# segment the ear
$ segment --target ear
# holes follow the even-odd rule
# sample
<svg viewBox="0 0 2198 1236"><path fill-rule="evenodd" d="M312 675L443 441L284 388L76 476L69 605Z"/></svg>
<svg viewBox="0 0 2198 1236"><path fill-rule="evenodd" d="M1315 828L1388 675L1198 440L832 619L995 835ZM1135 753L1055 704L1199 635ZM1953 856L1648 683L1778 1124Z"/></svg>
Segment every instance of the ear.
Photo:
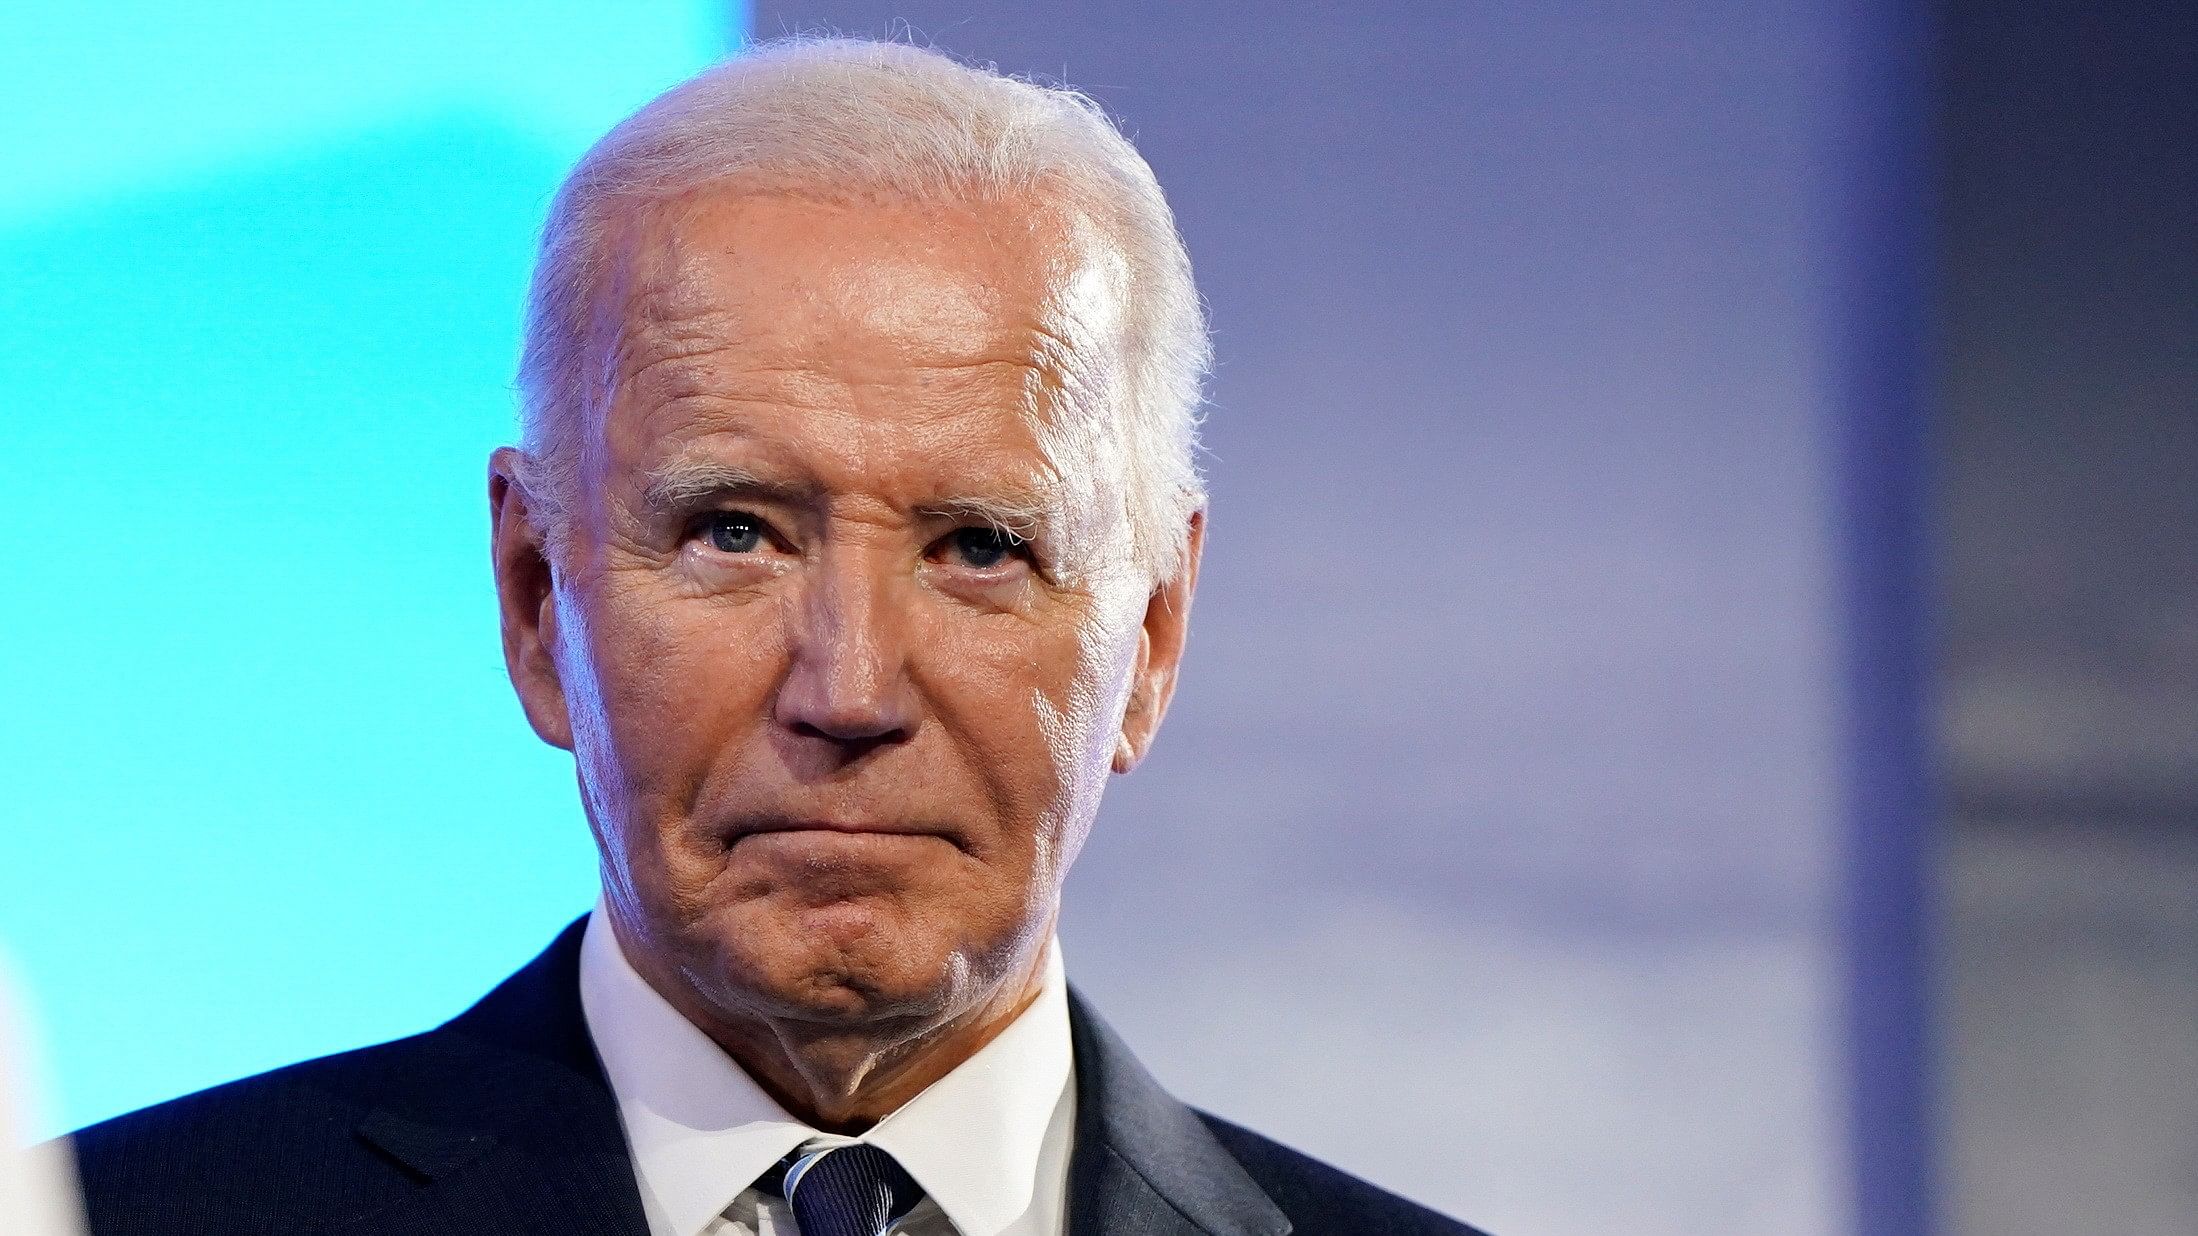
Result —
<svg viewBox="0 0 2198 1236"><path fill-rule="evenodd" d="M1201 558L1206 513L1202 508L1190 515L1185 550L1180 566L1171 578L1159 583L1149 596L1140 633L1137 660L1112 764L1115 773L1131 772L1149 750L1173 694L1186 641L1191 606Z"/></svg>
<svg viewBox="0 0 2198 1236"><path fill-rule="evenodd" d="M533 730L547 743L568 750L573 748L569 714L555 656L559 635L554 589L554 568L529 510L529 497L521 481L523 456L516 448L506 446L492 453L488 476L492 531L492 557L500 609L502 641L508 672Z"/></svg>

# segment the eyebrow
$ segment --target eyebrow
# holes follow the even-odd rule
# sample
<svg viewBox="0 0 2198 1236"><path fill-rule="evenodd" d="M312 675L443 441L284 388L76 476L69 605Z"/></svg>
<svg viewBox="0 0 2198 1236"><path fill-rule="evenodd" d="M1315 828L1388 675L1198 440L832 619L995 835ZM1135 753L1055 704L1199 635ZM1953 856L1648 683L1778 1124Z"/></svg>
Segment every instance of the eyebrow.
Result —
<svg viewBox="0 0 2198 1236"><path fill-rule="evenodd" d="M704 502L727 497L744 497L786 503L812 501L819 495L816 485L767 477L742 466L714 460L677 458L645 474L642 495L645 506L657 512L674 512L689 509Z"/></svg>
<svg viewBox="0 0 2198 1236"><path fill-rule="evenodd" d="M714 501L743 498L789 505L814 504L822 495L822 488L813 482L789 480L767 476L740 465L711 459L677 458L646 474L641 497L648 508L659 513L680 513ZM917 515L981 523L1032 540L1047 524L1055 506L1042 492L1020 492L1004 494L965 494L936 499L914 508Z"/></svg>
<svg viewBox="0 0 2198 1236"><path fill-rule="evenodd" d="M946 499L917 508L919 513L960 521L982 523L1025 540L1034 540L1046 525L1053 506L1036 496L1008 497L970 495Z"/></svg>

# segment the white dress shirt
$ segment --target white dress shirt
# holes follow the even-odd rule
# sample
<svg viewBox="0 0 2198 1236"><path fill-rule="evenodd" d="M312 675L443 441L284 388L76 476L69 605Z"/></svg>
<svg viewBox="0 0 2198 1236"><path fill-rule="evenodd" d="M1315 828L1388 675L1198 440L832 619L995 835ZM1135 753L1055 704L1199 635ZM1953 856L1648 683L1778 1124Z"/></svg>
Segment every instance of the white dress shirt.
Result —
<svg viewBox="0 0 2198 1236"><path fill-rule="evenodd" d="M619 1106L652 1236L791 1236L797 1229L786 1202L753 1189L753 1182L791 1149L866 1142L888 1152L925 1190L925 1199L888 1231L896 1236L1061 1236L1076 1102L1065 984L1057 940L1048 941L1041 990L1032 1004L982 1049L856 1138L819 1132L788 1113L718 1046L664 1000L629 964L599 902L584 930L579 982L586 1021Z"/></svg>

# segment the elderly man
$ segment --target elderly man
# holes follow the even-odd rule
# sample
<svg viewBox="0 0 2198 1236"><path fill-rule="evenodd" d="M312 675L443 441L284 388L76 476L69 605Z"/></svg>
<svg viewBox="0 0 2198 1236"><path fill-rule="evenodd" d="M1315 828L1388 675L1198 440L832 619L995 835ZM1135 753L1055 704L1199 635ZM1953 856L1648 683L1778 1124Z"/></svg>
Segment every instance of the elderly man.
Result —
<svg viewBox="0 0 2198 1236"><path fill-rule="evenodd" d="M1151 171L1089 101L897 45L808 40L756 50L673 89L610 133L580 162L552 208L532 293L522 374L524 441L489 461L494 560L508 670L536 734L570 752L601 859L603 899L531 964L443 1028L249 1079L84 1130L78 1145L95 1233L343 1233L850 1234L1465 1232L1461 1226L1167 1096L1065 983L1054 931L1063 879L1090 830L1108 774L1130 772L1155 740L1183 651L1204 526L1193 426L1207 343L1187 260Z"/></svg>

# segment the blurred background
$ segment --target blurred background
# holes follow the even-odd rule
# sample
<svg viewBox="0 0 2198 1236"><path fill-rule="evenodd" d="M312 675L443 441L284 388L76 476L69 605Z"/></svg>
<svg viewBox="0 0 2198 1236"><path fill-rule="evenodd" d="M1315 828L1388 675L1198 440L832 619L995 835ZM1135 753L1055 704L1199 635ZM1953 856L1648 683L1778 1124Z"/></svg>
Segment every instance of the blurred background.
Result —
<svg viewBox="0 0 2198 1236"><path fill-rule="evenodd" d="M1940 988L1950 1211L1960 1232L2198 1233L2198 6L2165 3L2077 4L1952 0L1941 21L1939 358L1934 401L1938 722L1943 777Z"/></svg>
<svg viewBox="0 0 2198 1236"><path fill-rule="evenodd" d="M487 565L483 461L512 431L510 376L534 229L564 167L619 115L748 38L819 28L908 37L1088 90L1122 118L1177 206L1218 336L1207 439L1213 522L1186 679L1153 761L1114 786L1072 886L1063 947L1073 976L1176 1092L1503 1235L2198 1233L2198 99L2198 24L2188 6L1865 2L1294 5L1027 1L268 4L51 6L15 15L0 49L0 392L0 570L0 739L11 787L0 816L0 935L48 1045L48 1134L284 1062L416 1031L459 1011L591 902L594 864L566 758L532 739L503 679Z"/></svg>

